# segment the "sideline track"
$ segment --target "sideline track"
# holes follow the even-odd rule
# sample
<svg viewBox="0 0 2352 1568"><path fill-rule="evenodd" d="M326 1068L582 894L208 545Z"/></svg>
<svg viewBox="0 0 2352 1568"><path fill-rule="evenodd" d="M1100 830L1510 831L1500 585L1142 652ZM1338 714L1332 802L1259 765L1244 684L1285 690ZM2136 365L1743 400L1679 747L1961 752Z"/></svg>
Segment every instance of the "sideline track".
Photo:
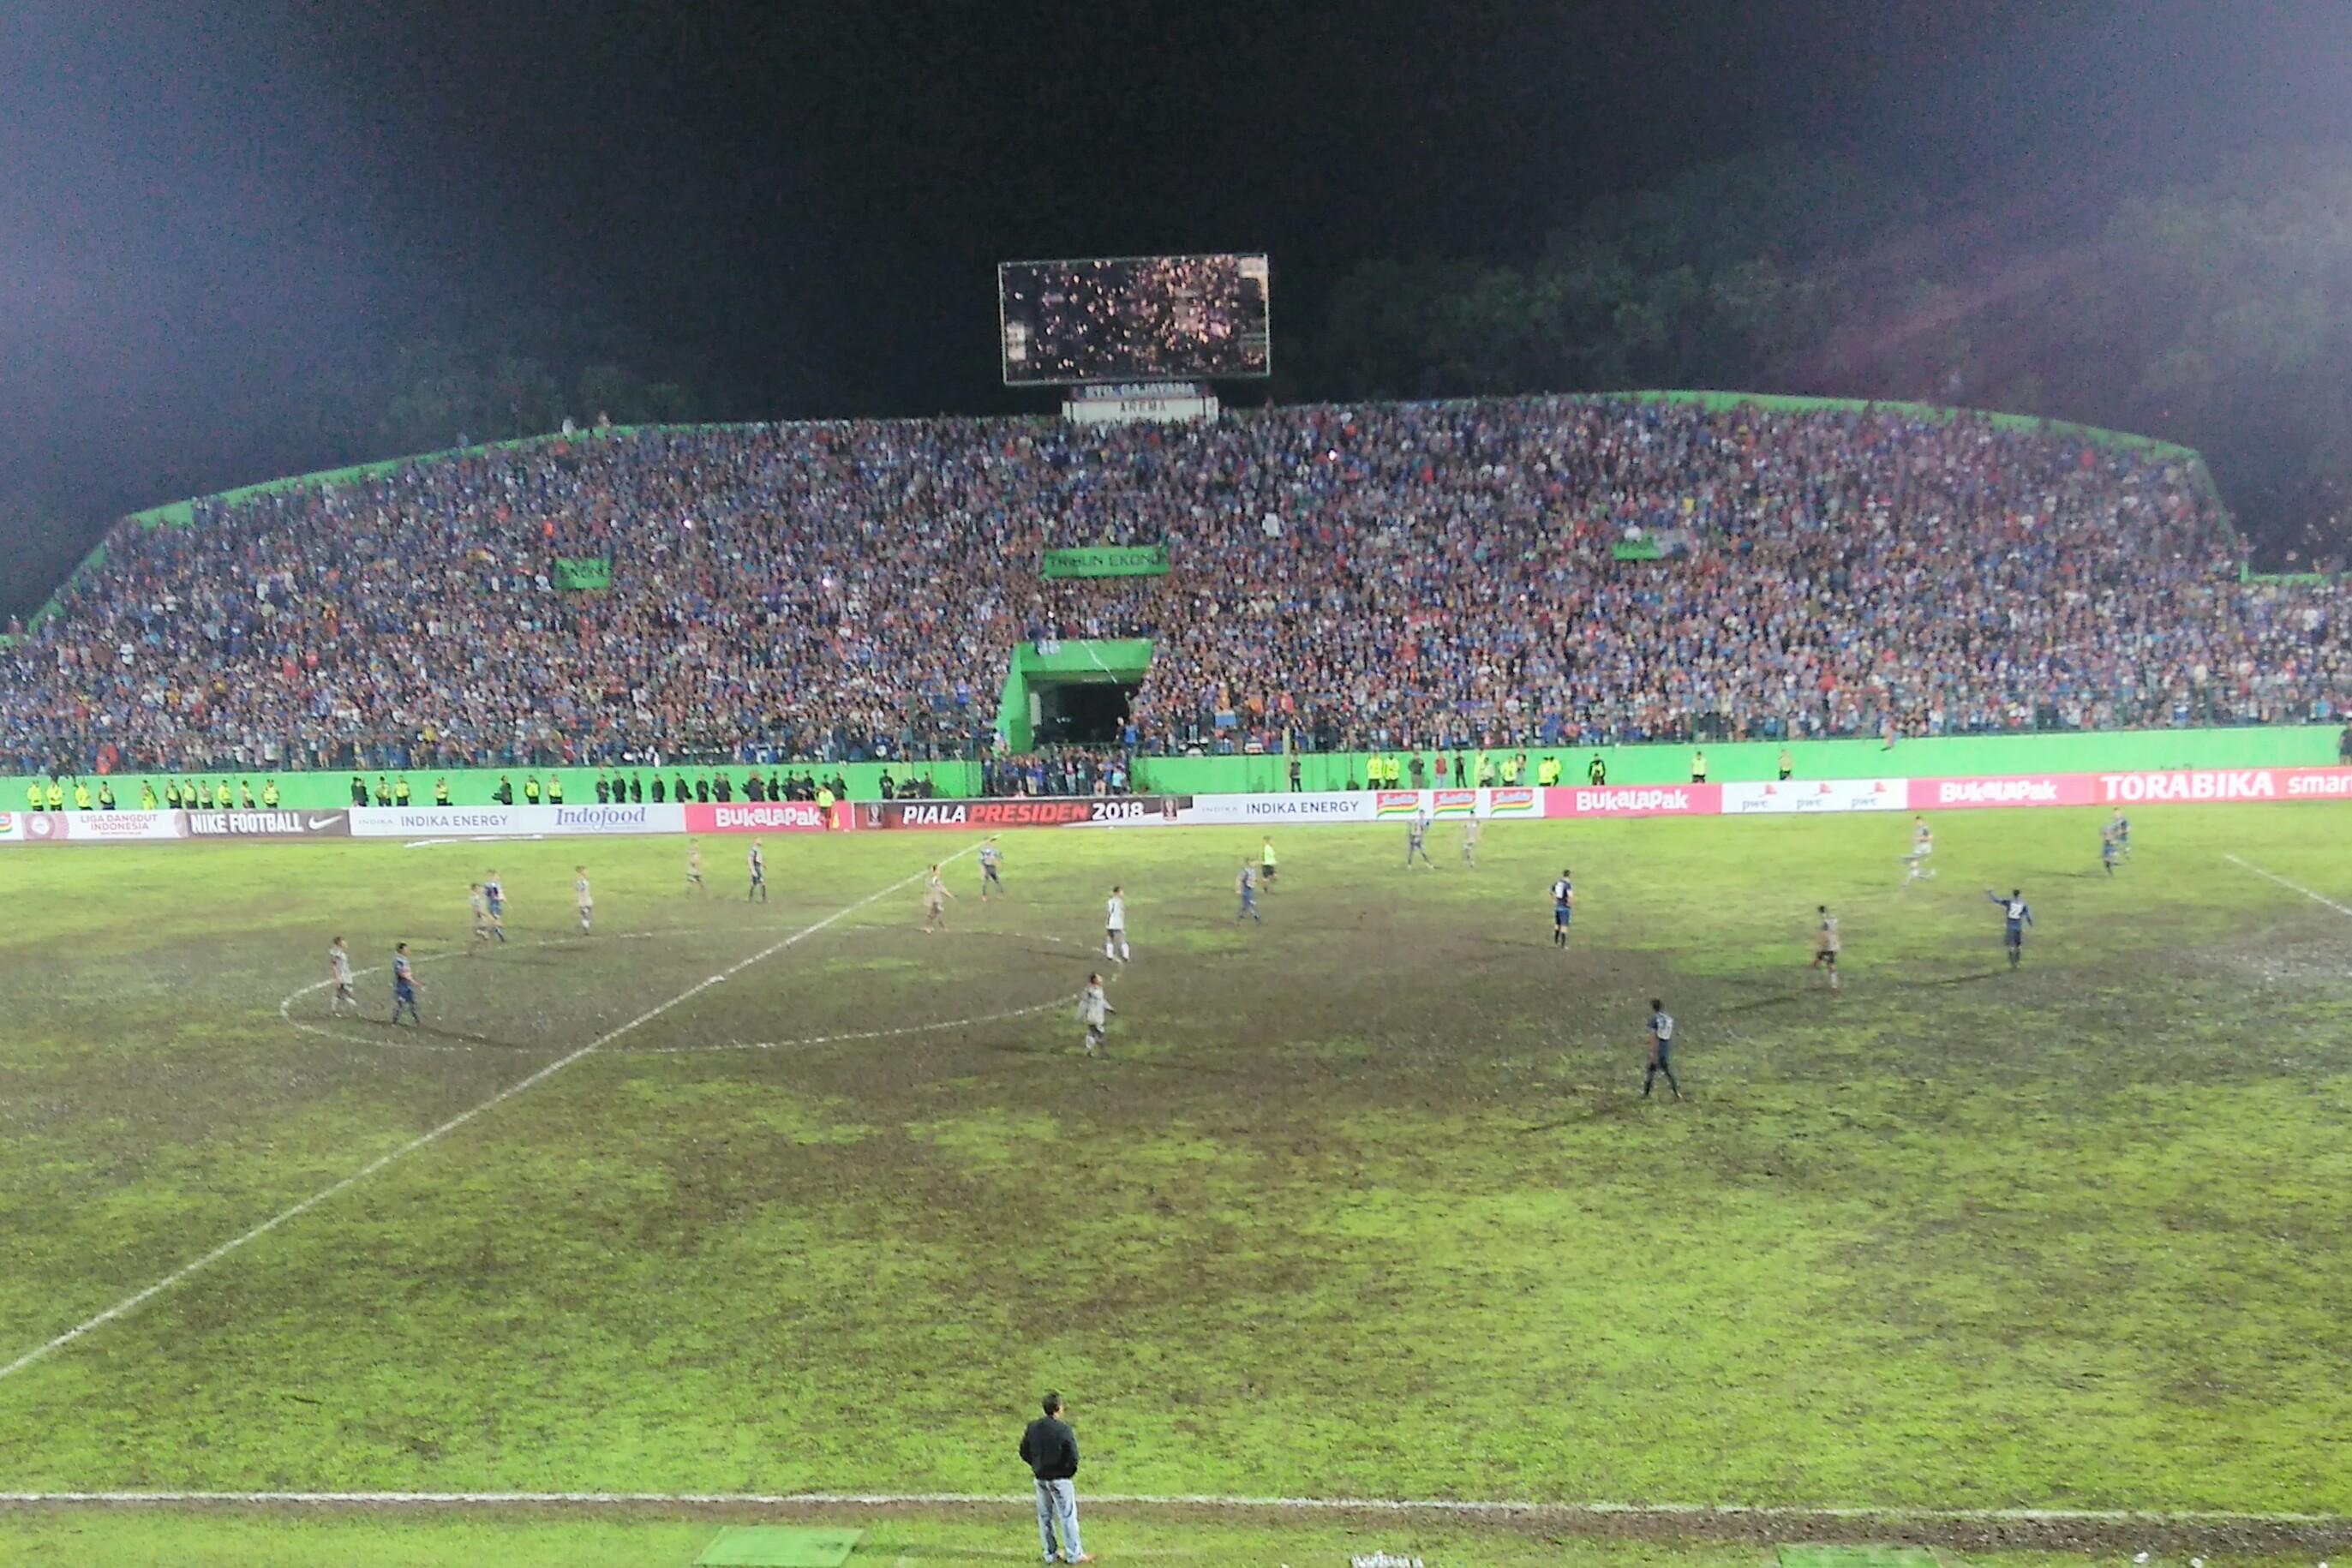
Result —
<svg viewBox="0 0 2352 1568"><path fill-rule="evenodd" d="M2 1382L113 1321L131 1313L158 1295L476 1119L710 988L911 884L926 873L919 871L895 881L777 941L541 1068L484 1100L197 1258L165 1277L0 1366ZM971 852L972 846L945 858L950 861Z"/></svg>

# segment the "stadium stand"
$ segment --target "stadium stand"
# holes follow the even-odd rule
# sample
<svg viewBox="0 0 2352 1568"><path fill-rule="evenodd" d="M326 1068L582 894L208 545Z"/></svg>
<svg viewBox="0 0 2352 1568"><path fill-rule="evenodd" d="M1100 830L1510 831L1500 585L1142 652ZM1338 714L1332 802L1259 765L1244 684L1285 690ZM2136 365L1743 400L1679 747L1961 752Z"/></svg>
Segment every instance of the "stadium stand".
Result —
<svg viewBox="0 0 2352 1568"><path fill-rule="evenodd" d="M0 757L26 771L138 767L461 765L774 754L828 760L984 753L1011 646L1050 637L1151 637L1156 651L1133 711L1138 750L1280 744L1288 731L1308 749L1976 731L2330 719L2352 687L2352 634L2332 585L2241 584L2234 542L2200 475L2173 457L1969 417L1845 409L1789 412L1601 398L1274 409L1196 426L1084 426L1017 419L797 424L625 433L422 460L358 483L198 503L188 527L118 526L103 555L0 660ZM1174 570L1162 578L1041 581L1038 552L1054 545L1166 542ZM555 562L609 558L609 589L566 589Z"/></svg>

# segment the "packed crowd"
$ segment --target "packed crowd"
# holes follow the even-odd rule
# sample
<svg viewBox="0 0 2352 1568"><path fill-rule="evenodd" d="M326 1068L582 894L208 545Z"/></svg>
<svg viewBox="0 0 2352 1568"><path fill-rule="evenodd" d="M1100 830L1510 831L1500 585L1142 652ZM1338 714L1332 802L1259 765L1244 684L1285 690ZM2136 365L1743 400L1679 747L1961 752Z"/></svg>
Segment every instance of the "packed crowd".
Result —
<svg viewBox="0 0 2352 1568"><path fill-rule="evenodd" d="M1014 755L993 755L982 759L982 794L993 796L1047 795L1064 796L1114 795L1127 793L1129 786L1129 754L1119 749L1056 747L1045 752Z"/></svg>
<svg viewBox="0 0 2352 1568"><path fill-rule="evenodd" d="M0 758L23 771L118 769L871 758L990 752L1010 646L1050 637L1150 636L1157 649L1131 714L1139 750L1409 747L2325 720L2352 695L2352 618L2326 585L2240 585L2228 530L2194 475L2163 458L2056 435L1885 412L1770 413L1601 400L1530 400L1447 405L1285 408L1183 428L959 420L793 425L593 437L430 460L355 485L200 504L191 527L121 526L59 610L0 655ZM1046 546L1165 542L1175 569L1165 578L1041 580L1036 558ZM565 589L558 560L608 558L610 589ZM1662 561L1615 559L1632 540L1673 546Z"/></svg>

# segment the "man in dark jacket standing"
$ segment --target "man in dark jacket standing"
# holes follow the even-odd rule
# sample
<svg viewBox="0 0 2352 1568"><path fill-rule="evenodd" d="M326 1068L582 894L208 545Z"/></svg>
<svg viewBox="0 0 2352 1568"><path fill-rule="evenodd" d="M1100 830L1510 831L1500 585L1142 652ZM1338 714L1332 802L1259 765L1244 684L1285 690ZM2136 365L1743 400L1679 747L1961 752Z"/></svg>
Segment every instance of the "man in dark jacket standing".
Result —
<svg viewBox="0 0 2352 1568"><path fill-rule="evenodd" d="M1048 1392L1043 1398L1043 1416L1028 1424L1019 1446L1020 1458L1031 1467L1035 1480L1037 1518L1045 1563L1084 1563L1094 1560L1081 1549L1074 1482L1079 1463L1074 1429L1062 1418L1063 1402L1059 1394ZM1062 1543L1057 1549L1057 1526Z"/></svg>

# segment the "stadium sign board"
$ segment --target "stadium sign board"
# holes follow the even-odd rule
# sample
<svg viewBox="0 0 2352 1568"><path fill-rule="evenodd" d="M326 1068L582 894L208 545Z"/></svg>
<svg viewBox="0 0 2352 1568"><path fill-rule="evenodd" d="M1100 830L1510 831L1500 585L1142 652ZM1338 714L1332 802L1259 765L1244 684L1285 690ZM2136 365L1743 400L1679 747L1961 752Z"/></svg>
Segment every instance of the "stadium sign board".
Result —
<svg viewBox="0 0 2352 1568"><path fill-rule="evenodd" d="M832 824L826 808L812 802L783 801L738 804L686 804L683 807L685 831L691 833L781 833L826 830Z"/></svg>
<svg viewBox="0 0 2352 1568"><path fill-rule="evenodd" d="M1540 817L1549 815L1546 790L1531 786L1246 795L1206 795L1183 797L1171 820L1183 825L1274 825L1413 820L1418 817L1479 818Z"/></svg>
<svg viewBox="0 0 2352 1568"><path fill-rule="evenodd" d="M669 834L686 831L685 807L677 804L641 805L615 805L420 807L352 807L347 812L352 835L360 837L591 837Z"/></svg>
<svg viewBox="0 0 2352 1568"><path fill-rule="evenodd" d="M22 819L26 841L37 843L79 842L128 842L175 840L184 837L184 813L169 811L134 811L120 812L79 811L26 814Z"/></svg>
<svg viewBox="0 0 2352 1568"><path fill-rule="evenodd" d="M1152 422L1175 423L1213 420L1220 412L1219 400L1204 383L1143 383L1083 385L1072 388L1064 404L1064 417L1077 426Z"/></svg>
<svg viewBox="0 0 2352 1568"><path fill-rule="evenodd" d="M1697 784L1685 785L1551 786L1543 789L1542 816L1549 817L1639 817L1659 816L1715 816L1723 812L1723 785Z"/></svg>
<svg viewBox="0 0 2352 1568"><path fill-rule="evenodd" d="M2067 774L1909 780L1909 809L1916 811L1951 809L1977 809L2090 805L2093 799L2092 774Z"/></svg>
<svg viewBox="0 0 2352 1568"><path fill-rule="evenodd" d="M1079 547L1045 550L1043 554L1039 574L1046 579L1127 577L1165 575L1171 571L1168 548L1165 544L1150 545Z"/></svg>
<svg viewBox="0 0 2352 1568"><path fill-rule="evenodd" d="M1870 811L1900 811L1909 807L1911 781L1901 779L1845 779L1801 782L1731 783L1720 785L1723 815L1812 815Z"/></svg>
<svg viewBox="0 0 2352 1568"><path fill-rule="evenodd" d="M262 810L197 810L184 813L189 837L293 837L352 836L348 811L340 809L323 811L266 809Z"/></svg>
<svg viewBox="0 0 2352 1568"><path fill-rule="evenodd" d="M1187 796L1037 797L922 800L861 803L855 811L857 826L871 829L992 829L1023 827L1078 827L1145 825L1174 821Z"/></svg>

